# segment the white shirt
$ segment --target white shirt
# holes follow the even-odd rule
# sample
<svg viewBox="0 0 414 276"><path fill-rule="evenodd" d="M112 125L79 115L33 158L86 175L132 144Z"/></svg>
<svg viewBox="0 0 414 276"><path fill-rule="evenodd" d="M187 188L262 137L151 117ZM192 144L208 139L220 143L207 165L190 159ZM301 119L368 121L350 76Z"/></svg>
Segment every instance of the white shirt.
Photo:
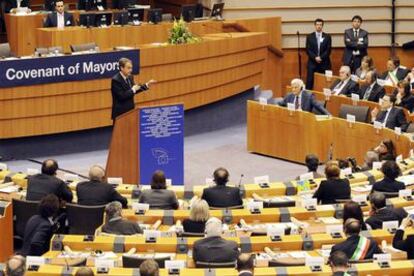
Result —
<svg viewBox="0 0 414 276"><path fill-rule="evenodd" d="M344 80L341 86L338 87L338 86L340 82L337 85L334 89L333 92L334 92L334 96L335 95L341 94L340 93L345 85L347 84L350 79L349 77L348 79Z"/></svg>
<svg viewBox="0 0 414 276"><path fill-rule="evenodd" d="M386 123L389 116L390 112L392 108L393 107L391 107L387 109L387 112L383 122L383 126L386 127Z"/></svg>
<svg viewBox="0 0 414 276"><path fill-rule="evenodd" d="M65 13L61 13L57 12L57 28L63 28L65 27L64 14Z"/></svg>

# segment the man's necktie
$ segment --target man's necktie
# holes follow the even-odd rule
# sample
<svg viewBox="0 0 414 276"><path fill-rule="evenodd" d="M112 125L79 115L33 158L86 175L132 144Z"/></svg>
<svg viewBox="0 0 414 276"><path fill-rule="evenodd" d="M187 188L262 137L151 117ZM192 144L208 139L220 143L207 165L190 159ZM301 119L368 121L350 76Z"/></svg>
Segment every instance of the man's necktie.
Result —
<svg viewBox="0 0 414 276"><path fill-rule="evenodd" d="M372 86L369 86L366 91L364 95L364 99L363 97L364 100L368 100L368 99L370 95L372 90Z"/></svg>
<svg viewBox="0 0 414 276"><path fill-rule="evenodd" d="M295 96L295 108L296 110L299 109L299 96Z"/></svg>
<svg viewBox="0 0 414 276"><path fill-rule="evenodd" d="M357 38L358 38L358 30L354 30L354 37Z"/></svg>

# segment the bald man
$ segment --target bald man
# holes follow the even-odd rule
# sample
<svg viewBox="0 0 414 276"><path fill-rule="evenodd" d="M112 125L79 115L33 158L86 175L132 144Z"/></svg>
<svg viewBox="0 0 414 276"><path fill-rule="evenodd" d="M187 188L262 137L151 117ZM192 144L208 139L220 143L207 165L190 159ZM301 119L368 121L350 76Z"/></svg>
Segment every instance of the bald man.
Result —
<svg viewBox="0 0 414 276"><path fill-rule="evenodd" d="M45 196L49 194L53 194L57 196L61 201L71 202L73 198L72 192L64 181L56 177L56 173L59 167L57 161L52 159L46 159L42 164L41 173L36 175L30 176L28 178L28 185L26 199L34 201L39 201Z"/></svg>
<svg viewBox="0 0 414 276"><path fill-rule="evenodd" d="M9 276L22 276L25 274L26 268L26 262L24 257L20 255L14 255L16 256L12 256L7 262L6 267L6 275Z"/></svg>
<svg viewBox="0 0 414 276"><path fill-rule="evenodd" d="M100 205L105 205L113 201L119 201L122 205L123 208L127 208L127 199L119 194L112 185L106 183L105 178L105 170L101 166L95 165L90 168L89 173L89 181L82 182L77 185L76 189L78 200L78 204L83 205L93 206Z"/></svg>

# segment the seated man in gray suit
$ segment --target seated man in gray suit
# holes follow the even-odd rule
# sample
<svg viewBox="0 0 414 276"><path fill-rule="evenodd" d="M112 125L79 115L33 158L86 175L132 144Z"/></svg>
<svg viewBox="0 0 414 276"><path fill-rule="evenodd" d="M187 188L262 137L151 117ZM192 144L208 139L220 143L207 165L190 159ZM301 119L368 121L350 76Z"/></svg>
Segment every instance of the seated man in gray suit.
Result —
<svg viewBox="0 0 414 276"><path fill-rule="evenodd" d="M236 242L224 239L221 237L222 231L222 222L218 219L212 216L206 223L205 229L206 235L205 239L198 240L194 243L193 248L193 258L197 267L197 262L214 263L236 262L239 254L238 246Z"/></svg>
<svg viewBox="0 0 414 276"><path fill-rule="evenodd" d="M321 104L317 102L313 94L305 90L305 85L301 79L293 79L291 82L292 93L288 93L283 99L282 101L278 103L281 106L287 106L288 103L291 103L295 105L295 109L304 111L311 112L315 109L322 114L329 115L329 113Z"/></svg>
<svg viewBox="0 0 414 276"><path fill-rule="evenodd" d="M366 85L363 86L359 89L358 94L359 94L361 99L374 102L379 102L379 101L385 94L385 89L377 83L377 75L375 71L369 71L366 75Z"/></svg>
<svg viewBox="0 0 414 276"><path fill-rule="evenodd" d="M106 223L103 225L102 230L103 232L112 234L121 235L131 235L138 234L143 232L139 226L137 222L129 221L122 217L122 205L119 201L114 201L107 204L105 208L106 219Z"/></svg>
<svg viewBox="0 0 414 276"><path fill-rule="evenodd" d="M331 86L330 89L332 90L332 94L335 95L342 95L350 97L352 93L353 94L356 94L359 88L359 87L358 83L357 83L351 79L351 70L349 66L345 65L341 67L339 73L339 79L334 82Z"/></svg>

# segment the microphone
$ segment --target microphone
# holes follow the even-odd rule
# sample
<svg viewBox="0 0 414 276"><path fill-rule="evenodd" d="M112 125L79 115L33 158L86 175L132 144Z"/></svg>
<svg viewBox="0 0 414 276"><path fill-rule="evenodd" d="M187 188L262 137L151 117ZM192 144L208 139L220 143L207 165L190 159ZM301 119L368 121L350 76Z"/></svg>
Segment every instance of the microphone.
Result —
<svg viewBox="0 0 414 276"><path fill-rule="evenodd" d="M240 177L238 184L239 189L241 186L242 180L244 176L244 174L241 174Z"/></svg>
<svg viewBox="0 0 414 276"><path fill-rule="evenodd" d="M328 154L328 161L334 160L333 159L333 143L331 143L329 147Z"/></svg>
<svg viewBox="0 0 414 276"><path fill-rule="evenodd" d="M67 252L63 249L61 251L63 258L65 262L65 270L66 272L69 271L69 264L67 260L66 255Z"/></svg>
<svg viewBox="0 0 414 276"><path fill-rule="evenodd" d="M231 33L223 32L223 30L207 24L206 23L202 23L202 26L208 28L212 30L217 31L220 33L223 33L227 35L231 38L233 38L233 35Z"/></svg>

